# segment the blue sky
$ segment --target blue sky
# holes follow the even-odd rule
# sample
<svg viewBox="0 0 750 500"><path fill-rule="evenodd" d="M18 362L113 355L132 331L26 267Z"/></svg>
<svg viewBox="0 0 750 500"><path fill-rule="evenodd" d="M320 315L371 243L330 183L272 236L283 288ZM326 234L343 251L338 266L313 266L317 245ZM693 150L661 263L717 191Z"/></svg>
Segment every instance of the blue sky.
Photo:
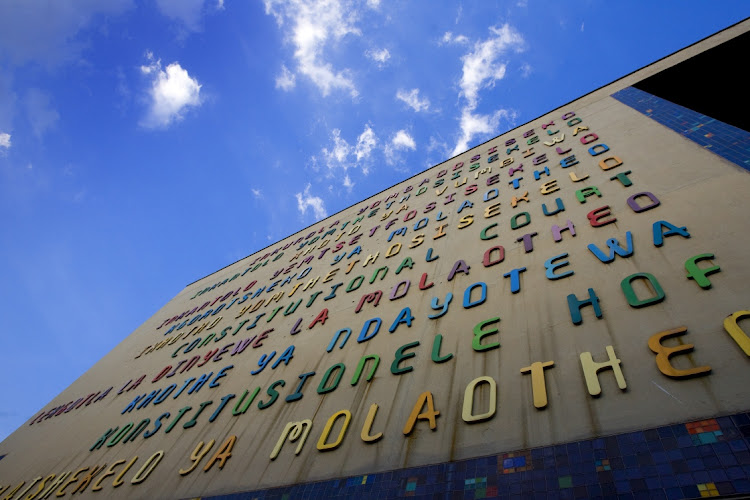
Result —
<svg viewBox="0 0 750 500"><path fill-rule="evenodd" d="M748 2L541 2L525 1L430 2L269 0L264 1L198 0L22 0L0 2L0 259L5 349L0 371L0 440L26 421L189 283L412 175L749 16Z"/></svg>

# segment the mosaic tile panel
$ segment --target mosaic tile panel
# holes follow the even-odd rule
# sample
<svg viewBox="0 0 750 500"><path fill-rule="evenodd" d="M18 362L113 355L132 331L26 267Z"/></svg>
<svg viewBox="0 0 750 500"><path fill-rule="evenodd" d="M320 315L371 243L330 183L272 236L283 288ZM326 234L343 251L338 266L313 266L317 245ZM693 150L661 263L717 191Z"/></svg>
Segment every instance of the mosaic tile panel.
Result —
<svg viewBox="0 0 750 500"><path fill-rule="evenodd" d="M425 499L535 498L546 499L608 498L627 499L653 498L671 500L729 495L750 494L750 413L741 413L730 416L672 425L595 439L526 450L521 450L467 460L271 489L204 498L214 500L252 500L321 499L336 498L383 499L411 497Z"/></svg>
<svg viewBox="0 0 750 500"><path fill-rule="evenodd" d="M733 126L633 87L628 87L612 94L613 98L649 117L717 155L750 171L750 133L739 128Z"/></svg>

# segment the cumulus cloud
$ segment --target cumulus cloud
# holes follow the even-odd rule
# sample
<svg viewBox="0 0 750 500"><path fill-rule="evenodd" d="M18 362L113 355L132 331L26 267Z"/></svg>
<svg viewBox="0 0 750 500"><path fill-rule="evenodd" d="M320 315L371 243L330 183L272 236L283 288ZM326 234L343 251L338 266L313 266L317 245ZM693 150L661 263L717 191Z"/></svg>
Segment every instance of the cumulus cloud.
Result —
<svg viewBox="0 0 750 500"><path fill-rule="evenodd" d="M11 135L7 133L0 133L0 147L5 148L6 150L10 148L11 146Z"/></svg>
<svg viewBox="0 0 750 500"><path fill-rule="evenodd" d="M500 56L504 54L511 49L520 49L523 44L523 37L507 24L499 28L490 26L491 36L486 40L478 42L474 45L473 50L462 57L463 65L463 73L460 83L461 93L467 100L470 106L476 107L479 90L493 87L497 81L503 78L506 71L506 64L498 60Z"/></svg>
<svg viewBox="0 0 750 500"><path fill-rule="evenodd" d="M517 116L516 113L503 109L498 110L494 113L489 115L473 113L469 108L464 108L460 120L461 134L451 156L455 156L467 150L470 142L472 138L478 135L488 135L493 134L497 130L502 119L513 122Z"/></svg>
<svg viewBox="0 0 750 500"><path fill-rule="evenodd" d="M319 197L311 195L310 190L312 185L308 183L303 192L304 193L296 193L295 195L300 213L304 216L308 208L311 208L316 221L323 219L327 216L324 201Z"/></svg>
<svg viewBox="0 0 750 500"><path fill-rule="evenodd" d="M347 171L351 168L360 167L363 174L367 175L369 171L371 153L377 144L377 136L369 124L366 124L363 131L357 138L355 145L351 145L347 140L342 137L340 129L334 129L331 133L331 138L333 142L331 146L322 148L321 153L322 158L328 170L328 175L333 176L337 170L343 170L346 176L344 181L345 187L347 182L351 183L351 178L347 181L348 175ZM312 157L313 162L317 162L318 158Z"/></svg>
<svg viewBox="0 0 750 500"><path fill-rule="evenodd" d="M140 124L148 128L163 128L169 126L172 122L181 120L189 109L200 106L201 102L200 93L201 86L196 79L190 76L186 70L182 68L178 62L172 63L162 70L161 60L155 60L153 54L148 52L146 56L149 62L147 66L141 66L141 72L151 79L151 87L148 92L149 96L149 109L146 116Z"/></svg>
<svg viewBox="0 0 750 500"><path fill-rule="evenodd" d="M419 96L419 89L416 88L409 91L399 89L396 94L396 98L404 102L416 112L425 111L429 110L430 103L427 97L420 99Z"/></svg>
<svg viewBox="0 0 750 500"><path fill-rule="evenodd" d="M289 91L295 87L296 83L296 78L294 74L284 65L282 65L282 71L280 75L275 79L276 88L280 88L285 91Z"/></svg>
<svg viewBox="0 0 750 500"><path fill-rule="evenodd" d="M399 130L393 138L391 142L395 148L405 150L405 149L416 150L416 144L414 140L404 129Z"/></svg>
<svg viewBox="0 0 750 500"><path fill-rule="evenodd" d="M369 157L377 142L376 134L368 124L358 138L355 150L356 161L358 162ZM367 174L367 170L363 167L363 173Z"/></svg>
<svg viewBox="0 0 750 500"><path fill-rule="evenodd" d="M464 44L469 42L467 37L463 35L454 35L452 32L448 31L443 36L441 40L441 44L445 45L452 44Z"/></svg>
<svg viewBox="0 0 750 500"><path fill-rule="evenodd" d="M365 53L366 57L376 62L379 68L384 67L386 62L390 59L391 56L389 51L385 48L379 50L375 49L371 50L367 50Z"/></svg>
<svg viewBox="0 0 750 500"><path fill-rule="evenodd" d="M330 62L325 61L324 50L329 43L337 43L348 34L359 35L361 31L355 26L356 10L344 0L264 0L266 13L274 15L279 26L290 25L286 41L294 46L294 57L297 63L296 71L310 79L323 95L327 96L334 90L347 91L354 98L358 93L347 69L335 70Z"/></svg>
<svg viewBox="0 0 750 500"><path fill-rule="evenodd" d="M345 170L349 167L346 163L347 158L352 150L351 145L344 139L340 137L341 131L335 128L332 132L332 138L334 142L333 146L330 150L327 148L322 148L322 153L329 168L333 168L340 165Z"/></svg>
<svg viewBox="0 0 750 500"><path fill-rule="evenodd" d="M46 131L54 127L59 119L59 114L52 106L50 95L32 87L26 94L24 100L24 106L27 117L37 138L41 138Z"/></svg>
<svg viewBox="0 0 750 500"><path fill-rule="evenodd" d="M400 130L392 137L390 142L385 146L384 151L386 161L389 165L393 165L402 161L402 157L400 153L401 152L409 150L416 150L416 143L412 136L410 136L408 132L402 129Z"/></svg>
<svg viewBox="0 0 750 500"><path fill-rule="evenodd" d="M343 183L344 186L350 193L355 184L352 181L349 175L347 174L346 173Z"/></svg>
<svg viewBox="0 0 750 500"><path fill-rule="evenodd" d="M513 113L507 110L501 109L489 115L478 114L474 113L479 103L479 94L481 90L494 87L497 81L502 80L506 73L506 63L500 59L511 50L518 51L522 50L524 41L520 34L507 24L500 27L490 27L490 37L485 40L476 42L471 51L462 57L463 65L462 77L459 83L461 97L465 99L466 103L462 110L460 120L460 132L459 139L453 151L453 156L459 154L466 150L469 144L475 136L491 134L497 131L501 119L513 119Z"/></svg>

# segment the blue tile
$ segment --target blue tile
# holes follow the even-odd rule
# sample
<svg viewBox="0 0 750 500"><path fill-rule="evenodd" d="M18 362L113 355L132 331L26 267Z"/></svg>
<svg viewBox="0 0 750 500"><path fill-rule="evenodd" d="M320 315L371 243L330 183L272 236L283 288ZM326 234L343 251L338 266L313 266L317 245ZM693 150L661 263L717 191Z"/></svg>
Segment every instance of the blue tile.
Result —
<svg viewBox="0 0 750 500"><path fill-rule="evenodd" d="M361 484L363 475L268 490L210 497L214 500L279 499L284 495L313 499L350 497L356 495L362 498L394 498L403 495L408 478L418 477L417 498L452 498L473 497L475 491L485 486L496 486L500 497L547 498L621 497L634 498L683 498L690 494L699 495L695 484L714 482L722 495L750 492L750 452L747 440L739 438L738 422L750 421L746 413L719 419L725 441L662 451L652 443L677 442L672 436L676 434L692 439L684 430L684 425L667 426L641 432L529 450L530 456L537 457L532 463L525 457L513 457L512 462L515 467L534 465L536 470L503 475L496 471L504 463L497 455L455 462L369 475L365 485ZM571 475L573 488L559 490L558 476ZM595 460L609 459L611 471L596 472ZM466 480L486 476L486 482L475 483L474 489L466 490ZM750 436L750 424L743 424ZM545 461L553 467L545 467Z"/></svg>
<svg viewBox="0 0 750 500"><path fill-rule="evenodd" d="M664 449L661 440L653 440L655 441L650 441L646 444L648 444L648 451L652 453L654 452L661 451Z"/></svg>
<svg viewBox="0 0 750 500"><path fill-rule="evenodd" d="M747 478L745 471L740 467L730 467L724 470L730 480L733 480Z"/></svg>
<svg viewBox="0 0 750 500"><path fill-rule="evenodd" d="M694 458L696 459L690 459L686 460L688 467L691 471L701 470L704 469L704 465L702 460L698 458Z"/></svg>
<svg viewBox="0 0 750 500"><path fill-rule="evenodd" d="M696 484L694 480L692 475L688 473L682 473L676 475L675 478L679 486L687 486L691 485Z"/></svg>
<svg viewBox="0 0 750 500"><path fill-rule="evenodd" d="M686 486L682 487L682 491L686 498L691 498L700 497L700 493L697 487L698 486L693 485L691 486Z"/></svg>
<svg viewBox="0 0 750 500"><path fill-rule="evenodd" d="M684 435L686 436L679 436L677 439L677 445L679 448L693 446L693 441L692 436L688 435Z"/></svg>
<svg viewBox="0 0 750 500"><path fill-rule="evenodd" d="M722 465L726 467L735 465L739 465L736 459L733 454L729 453L730 454L723 454L718 456L719 460Z"/></svg>
<svg viewBox="0 0 750 500"><path fill-rule="evenodd" d="M720 465L718 458L714 456L710 457L703 457L702 460L704 464L704 467L708 469L713 468L719 467Z"/></svg>
<svg viewBox="0 0 750 500"><path fill-rule="evenodd" d="M671 450L667 452L667 456L669 461L671 462L679 460L683 460L684 456L681 451L682 450L676 449L678 450Z"/></svg>
<svg viewBox="0 0 750 500"><path fill-rule="evenodd" d="M703 145L709 150L744 168L750 168L750 164L747 160L749 156L746 148L739 156L731 155L727 147L712 147L715 146L730 145L734 146L750 142L747 132L691 110L631 87L611 95L616 99L691 140ZM709 132L713 133L713 137L704 137ZM647 98L638 97L643 95L651 97Z"/></svg>
<svg viewBox="0 0 750 500"><path fill-rule="evenodd" d="M731 482L719 482L715 484L720 495L733 495L736 491L734 487Z"/></svg>
<svg viewBox="0 0 750 500"><path fill-rule="evenodd" d="M713 482L727 481L729 480L727 475L724 469L713 469L709 471L709 474Z"/></svg>
<svg viewBox="0 0 750 500"><path fill-rule="evenodd" d="M701 445L697 447L698 451L702 457L716 456L715 455L714 450L712 446L713 445Z"/></svg>
<svg viewBox="0 0 750 500"><path fill-rule="evenodd" d="M718 442L711 445L713 446L714 452L718 455L727 453L731 451L729 446L728 443L722 442Z"/></svg>
<svg viewBox="0 0 750 500"><path fill-rule="evenodd" d="M661 478L662 484L664 488L673 488L678 486L678 482L675 476L662 476Z"/></svg>
<svg viewBox="0 0 750 500"><path fill-rule="evenodd" d="M673 472L672 468L670 463L663 463L659 464L656 464L656 468L658 473L663 476L666 475L671 475Z"/></svg>
<svg viewBox="0 0 750 500"><path fill-rule="evenodd" d="M654 465L646 465L639 467L639 468L641 475L641 477L651 477L658 476L658 472L656 466Z"/></svg>
<svg viewBox="0 0 750 500"><path fill-rule="evenodd" d="M641 472L640 469L636 468L630 468L625 470L626 477L629 479L638 479L642 478Z"/></svg>
<svg viewBox="0 0 750 500"><path fill-rule="evenodd" d="M668 437L672 437L673 433L671 427L667 426L663 426L665 427L661 427L657 428L659 435L662 439Z"/></svg>
<svg viewBox="0 0 750 500"><path fill-rule="evenodd" d="M684 499L682 490L679 488L669 488L665 490L666 497L667 495L668 500L680 500Z"/></svg>
<svg viewBox="0 0 750 500"><path fill-rule="evenodd" d="M697 448L693 447L688 447L690 448L683 448L682 447L681 452L684 458L689 459L696 458L700 457L700 454Z"/></svg>
<svg viewBox="0 0 750 500"><path fill-rule="evenodd" d="M647 488L651 490L658 489L662 488L662 484L661 480L657 477L654 477L650 478L646 478L645 481Z"/></svg>
<svg viewBox="0 0 750 500"><path fill-rule="evenodd" d="M588 486L587 487L588 496L591 498L602 495L602 490L601 485L597 484L592 485Z"/></svg>

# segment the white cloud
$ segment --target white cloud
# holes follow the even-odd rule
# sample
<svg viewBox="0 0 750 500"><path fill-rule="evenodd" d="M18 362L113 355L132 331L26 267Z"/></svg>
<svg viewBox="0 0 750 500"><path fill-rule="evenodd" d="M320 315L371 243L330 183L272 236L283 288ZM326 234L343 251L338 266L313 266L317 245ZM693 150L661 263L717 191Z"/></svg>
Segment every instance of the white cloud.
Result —
<svg viewBox="0 0 750 500"><path fill-rule="evenodd" d="M254 196L259 199L263 199L263 195L260 189L251 188L251 191Z"/></svg>
<svg viewBox="0 0 750 500"><path fill-rule="evenodd" d="M527 63L523 63L520 69L521 71L521 75L523 78L527 78L532 72L532 67Z"/></svg>
<svg viewBox="0 0 750 500"><path fill-rule="evenodd" d="M486 135L493 134L498 128L501 119L505 119L511 122L516 118L516 114L507 110L501 109L490 115L474 114L469 108L464 108L460 120L461 135L451 155L455 156L467 150L470 142L475 135Z"/></svg>
<svg viewBox="0 0 750 500"><path fill-rule="evenodd" d="M350 193L351 192L354 185L354 184L351 180L350 176L346 173L343 184L347 189Z"/></svg>
<svg viewBox="0 0 750 500"><path fill-rule="evenodd" d="M377 139L373 130L368 124L358 138L355 150L356 160L358 162L369 157L373 148L374 148L377 142ZM367 174L367 170L363 167L363 173Z"/></svg>
<svg viewBox="0 0 750 500"><path fill-rule="evenodd" d="M506 63L499 59L510 50L521 51L524 41L520 34L507 24L499 28L490 26L491 36L485 40L476 42L471 51L462 57L463 65L463 73L459 84L460 88L460 95L467 101L462 110L460 120L460 136L452 155L459 154L467 149L473 138L477 135L486 135L496 132L501 119L514 120L514 114L508 110L500 109L489 115L478 114L474 113L479 103L479 94L481 90L494 87L495 83L504 78L506 71Z"/></svg>
<svg viewBox="0 0 750 500"><path fill-rule="evenodd" d="M24 105L27 117L37 138L41 138L46 131L54 127L59 119L59 113L52 107L51 100L49 95L37 89L31 88L26 94L24 100Z"/></svg>
<svg viewBox="0 0 750 500"><path fill-rule="evenodd" d="M442 40L441 39L442 44L464 44L469 42L468 38L463 35L455 35L449 31L443 35Z"/></svg>
<svg viewBox="0 0 750 500"><path fill-rule="evenodd" d="M402 89L397 90L396 98L404 102L416 112L425 111L429 110L430 103L427 97L420 99L419 96L419 89L415 88L408 92Z"/></svg>
<svg viewBox="0 0 750 500"><path fill-rule="evenodd" d="M11 135L7 133L0 133L0 146L8 150L11 146Z"/></svg>
<svg viewBox="0 0 750 500"><path fill-rule="evenodd" d="M197 107L201 105L200 91L201 86L196 79L191 77L186 70L181 67L179 63L175 62L169 65L163 71L160 60L154 60L154 55L148 51L147 56L150 63L146 66L141 66L141 72L151 78L151 88L149 92L150 101L147 115L141 123L145 127L151 128L166 127L174 121L180 121L188 109L192 107Z"/></svg>
<svg viewBox="0 0 750 500"><path fill-rule="evenodd" d="M308 183L303 193L296 193L295 195L300 213L304 216L308 208L312 209L316 221L324 219L327 215L323 199L322 198L310 195L311 184Z"/></svg>
<svg viewBox="0 0 750 500"><path fill-rule="evenodd" d="M346 140L340 137L340 130L335 128L332 132L332 137L334 144L330 150L327 148L323 148L322 152L329 168L334 168L337 164L341 166L346 170L348 167L346 163L347 158L352 150L352 148Z"/></svg>
<svg viewBox="0 0 750 500"><path fill-rule="evenodd" d="M416 144L413 138L404 129L400 130L392 137L390 142L384 147L384 153L386 161L389 165L393 165L402 161L402 157L400 152L408 150L416 150Z"/></svg>
<svg viewBox="0 0 750 500"><path fill-rule="evenodd" d="M407 149L414 150L416 149L416 144L414 140L404 129L399 130L393 138L391 142L395 148L403 150Z"/></svg>
<svg viewBox="0 0 750 500"><path fill-rule="evenodd" d="M584 22L581 23L580 31L583 32L584 32Z"/></svg>
<svg viewBox="0 0 750 500"><path fill-rule="evenodd" d="M297 72L311 79L325 97L334 90L346 90L353 98L359 94L347 70L334 70L332 64L324 59L324 48L330 43L336 43L349 34L359 35L361 31L355 26L356 10L344 0L264 0L266 13L274 15L280 27L288 22L291 26L287 40L295 47L294 56L297 62Z"/></svg>
<svg viewBox="0 0 750 500"><path fill-rule="evenodd" d="M367 3L368 7L375 9L376 9L380 6L381 0L367 0Z"/></svg>
<svg viewBox="0 0 750 500"><path fill-rule="evenodd" d="M463 63L463 73L460 83L461 93L467 100L471 107L475 108L478 102L478 94L481 89L493 87L497 81L504 77L507 65L497 59L510 49L521 49L524 39L512 28L506 24L499 28L490 27L490 31L494 35L486 40L475 43L473 50L462 57Z"/></svg>
<svg viewBox="0 0 750 500"><path fill-rule="evenodd" d="M390 59L390 52L385 48L379 50L374 49L372 50L368 50L365 52L365 56L376 62L379 68L384 67L386 62Z"/></svg>
<svg viewBox="0 0 750 500"><path fill-rule="evenodd" d="M377 136L369 124L366 124L363 131L357 138L356 144L353 146L342 137L340 129L334 129L331 133L333 144L328 147L324 147L321 151L321 155L328 170L328 176L333 176L336 171L340 169L348 176L347 171L351 168L360 167L364 175L369 174L370 158L371 154L377 143ZM311 160L315 166L318 162L318 158L314 157Z"/></svg>
<svg viewBox="0 0 750 500"><path fill-rule="evenodd" d="M285 91L289 91L295 87L296 83L296 78L294 74L284 65L282 65L282 71L280 75L276 79L276 88L280 88Z"/></svg>

